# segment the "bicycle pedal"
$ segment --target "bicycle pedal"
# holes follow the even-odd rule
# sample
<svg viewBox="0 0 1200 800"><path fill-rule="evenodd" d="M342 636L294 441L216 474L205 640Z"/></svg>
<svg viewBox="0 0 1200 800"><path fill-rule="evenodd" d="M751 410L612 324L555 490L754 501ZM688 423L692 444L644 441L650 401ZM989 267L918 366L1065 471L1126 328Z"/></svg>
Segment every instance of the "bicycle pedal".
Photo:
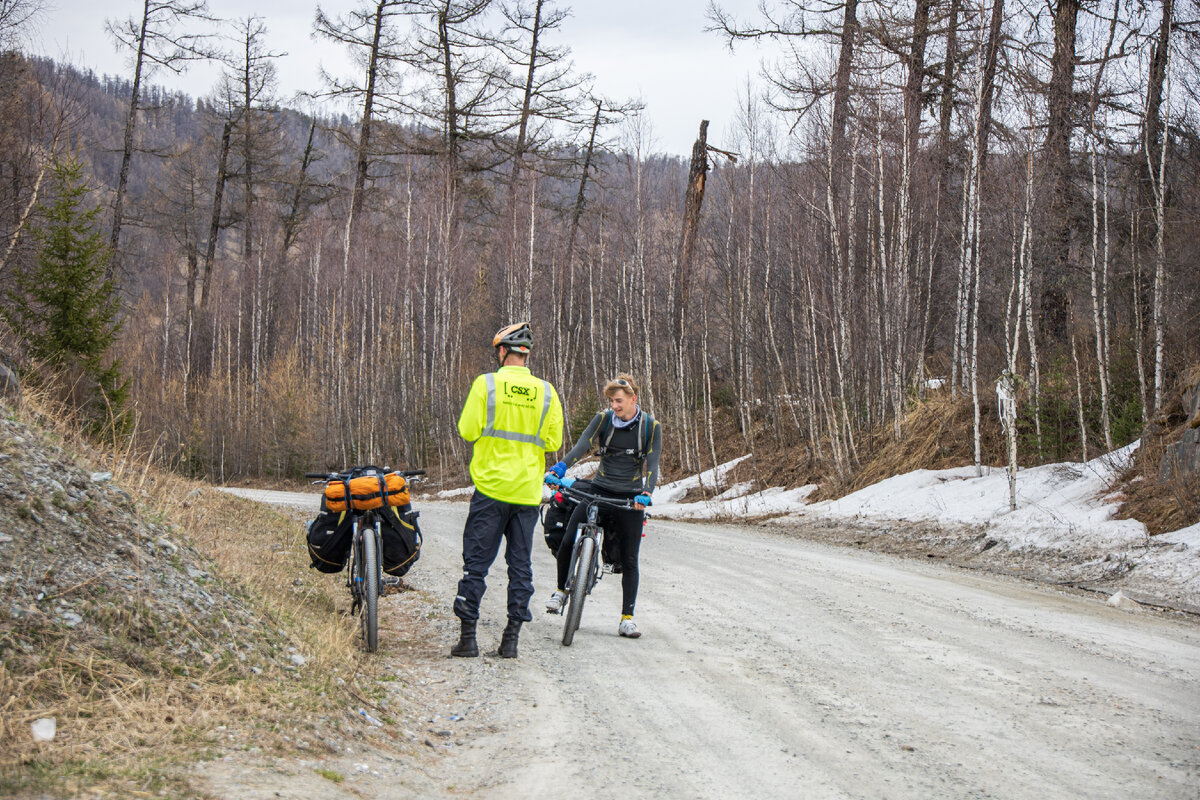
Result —
<svg viewBox="0 0 1200 800"><path fill-rule="evenodd" d="M382 579L383 586L399 586L401 582L400 578L397 576L388 575L384 575Z"/></svg>

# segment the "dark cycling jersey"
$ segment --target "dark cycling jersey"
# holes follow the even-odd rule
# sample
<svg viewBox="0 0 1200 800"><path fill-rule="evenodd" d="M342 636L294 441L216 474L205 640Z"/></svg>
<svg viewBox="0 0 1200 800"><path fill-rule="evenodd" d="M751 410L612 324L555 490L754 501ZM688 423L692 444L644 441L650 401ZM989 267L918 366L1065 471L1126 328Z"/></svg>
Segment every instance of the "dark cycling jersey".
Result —
<svg viewBox="0 0 1200 800"><path fill-rule="evenodd" d="M650 495L657 482L661 441L661 424L651 416L647 415L647 422L651 425L650 447L644 459L637 458L639 422L637 416L624 427L615 427L595 476L589 479L594 485L623 495L632 496L643 492ZM567 466L571 466L591 451L605 444L600 434L606 415L610 412L602 411L594 416L573 447L563 460ZM638 414L646 414L639 409Z"/></svg>

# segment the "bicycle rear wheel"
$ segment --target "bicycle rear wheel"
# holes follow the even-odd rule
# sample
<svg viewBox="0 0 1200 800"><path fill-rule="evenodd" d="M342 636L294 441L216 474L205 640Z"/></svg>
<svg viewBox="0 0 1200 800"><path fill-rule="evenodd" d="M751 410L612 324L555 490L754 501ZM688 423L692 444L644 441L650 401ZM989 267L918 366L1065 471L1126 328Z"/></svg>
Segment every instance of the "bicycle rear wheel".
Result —
<svg viewBox="0 0 1200 800"><path fill-rule="evenodd" d="M376 652L378 637L378 600L381 578L375 529L368 528L363 533L361 540L361 599L362 603L361 614L361 623L364 646L368 652Z"/></svg>
<svg viewBox="0 0 1200 800"><path fill-rule="evenodd" d="M580 538L578 551L573 565L574 569L569 590L562 640L563 646L570 646L580 622L585 599L590 589L590 577L594 569L594 562L597 556L595 538L585 535Z"/></svg>

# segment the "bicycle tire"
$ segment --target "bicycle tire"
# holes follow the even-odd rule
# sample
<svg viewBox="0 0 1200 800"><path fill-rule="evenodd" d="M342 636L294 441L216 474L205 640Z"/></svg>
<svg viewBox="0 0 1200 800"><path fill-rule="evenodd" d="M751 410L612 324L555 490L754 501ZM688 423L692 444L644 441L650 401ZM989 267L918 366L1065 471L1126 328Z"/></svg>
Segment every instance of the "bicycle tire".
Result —
<svg viewBox="0 0 1200 800"><path fill-rule="evenodd" d="M596 556L595 539L590 536L584 536L580 538L579 549L574 565L574 572L568 597L562 640L563 646L570 646L580 623L584 603L590 588L589 579L593 569L593 562Z"/></svg>
<svg viewBox="0 0 1200 800"><path fill-rule="evenodd" d="M381 579L377 547L376 531L372 528L366 528L361 539L362 553L362 614L361 618L363 642L367 652L376 653L378 641L378 602Z"/></svg>

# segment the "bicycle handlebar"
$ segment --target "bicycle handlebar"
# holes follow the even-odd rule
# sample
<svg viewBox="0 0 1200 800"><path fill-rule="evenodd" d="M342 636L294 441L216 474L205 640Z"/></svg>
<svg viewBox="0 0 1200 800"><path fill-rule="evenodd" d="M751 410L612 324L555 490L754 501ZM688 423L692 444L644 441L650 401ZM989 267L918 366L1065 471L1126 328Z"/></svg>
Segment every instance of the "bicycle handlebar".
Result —
<svg viewBox="0 0 1200 800"><path fill-rule="evenodd" d="M386 467L382 469L366 466L356 466L340 472L305 472L305 478L329 481L343 480L359 476L369 469L376 470L383 474L396 473L407 479L427 475L426 470L422 469L408 470L391 470Z"/></svg>
<svg viewBox="0 0 1200 800"><path fill-rule="evenodd" d="M594 503L601 506L621 510L634 510L635 503L633 498L629 498L623 501L618 501L610 498L592 494L576 488L562 485L558 478L551 480L547 479L546 483L557 488L557 490L589 503Z"/></svg>

